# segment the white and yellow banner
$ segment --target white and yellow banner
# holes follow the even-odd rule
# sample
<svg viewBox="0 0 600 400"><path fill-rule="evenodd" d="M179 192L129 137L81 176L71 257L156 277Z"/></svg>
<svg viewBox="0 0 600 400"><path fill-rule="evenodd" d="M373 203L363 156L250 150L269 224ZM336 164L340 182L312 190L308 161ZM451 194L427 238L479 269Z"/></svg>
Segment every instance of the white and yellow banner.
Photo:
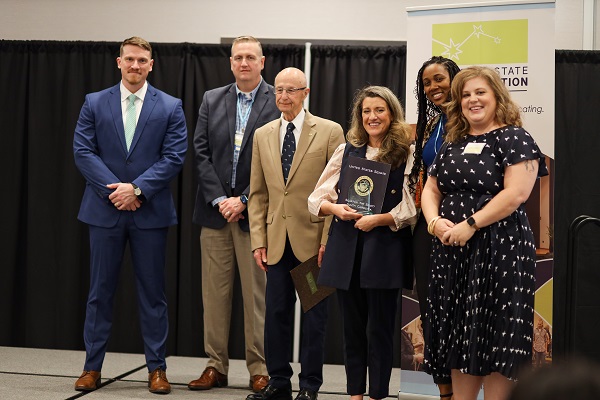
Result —
<svg viewBox="0 0 600 400"><path fill-rule="evenodd" d="M554 21L554 0L542 0L534 2L514 1L467 4L407 8L407 78L406 107L407 122L415 124L417 117L416 102L414 90L417 73L424 61L435 55L452 59L461 67L476 65L485 65L496 69L521 109L525 128L530 132L544 153L554 159L554 98L555 72Z"/></svg>
<svg viewBox="0 0 600 400"><path fill-rule="evenodd" d="M525 129L533 136L545 155L554 158L555 61L554 30L554 0L526 1L493 1L477 3L418 7L407 8L407 66L406 113L407 123L416 124L417 116L415 91L417 74L423 63L433 56L442 56L453 60L461 68L473 65L484 65L496 69L516 102L520 105ZM552 338L552 277L553 261L549 236L551 229L549 202L551 180L546 177L540 180L539 202L530 218L539 219L536 240L540 257L537 264L534 326L541 325ZM404 334L410 338L410 345L400 351L416 354L423 341L420 326L420 314L415 294L405 291L403 297L402 323ZM403 369L401 376L401 392L433 396L423 398L437 398L439 392L429 377L421 372L420 363L410 370ZM544 362L550 362L552 357L551 338Z"/></svg>

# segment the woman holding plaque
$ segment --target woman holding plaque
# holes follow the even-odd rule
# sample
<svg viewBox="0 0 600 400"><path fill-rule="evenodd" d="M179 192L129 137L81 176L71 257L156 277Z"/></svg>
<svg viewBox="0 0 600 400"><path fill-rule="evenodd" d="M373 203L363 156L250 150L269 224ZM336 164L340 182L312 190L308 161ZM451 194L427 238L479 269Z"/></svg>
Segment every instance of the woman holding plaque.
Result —
<svg viewBox="0 0 600 400"><path fill-rule="evenodd" d="M415 190L415 201L418 209L420 205L420 200L423 187L427 179L427 168L431 165L445 138L446 134L445 126L447 118L444 112L444 104L451 100L450 91L451 83L454 77L460 70L454 61L440 56L435 56L424 62L418 73L415 92L416 91L418 116L416 130L416 138L414 162L409 181L409 186ZM431 271L430 260L432 245L432 240L427 231L427 225L422 214L420 214L413 232L413 260L421 318L425 319L429 279ZM449 372L439 376L433 375L434 384L438 385L441 400L450 400L453 392Z"/></svg>
<svg viewBox="0 0 600 400"><path fill-rule="evenodd" d="M412 286L411 248L411 227L416 220L416 207L408 186L408 176L412 167L411 128L404 120L403 110L397 98L387 87L371 86L359 91L354 99L351 127L347 135L348 143L340 145L330 160L308 200L309 211L316 216L334 215L318 280L319 284L337 288L338 297L343 324L347 390L353 400L362 399L367 389L367 368L369 379L369 395L371 399L381 399L388 396L393 357L393 341L399 289L405 285ZM381 206L381 213L366 215L349 206L339 194L341 189L348 186L343 177L349 174L347 165L352 157L360 157L386 164L390 169ZM364 173L370 184L379 178Z"/></svg>
<svg viewBox="0 0 600 400"><path fill-rule="evenodd" d="M538 177L547 174L544 157L532 137L523 129L519 110L497 72L487 67L468 67L457 74L451 88L452 100L445 106L448 117L446 140L428 171L429 176L422 195L422 211L428 223L428 231L434 236L431 279L428 296L425 363L426 371L436 376L450 369L455 397L462 400L475 400L483 384L486 400L507 399L521 367L531 363L536 252L534 236L528 221L524 206Z"/></svg>

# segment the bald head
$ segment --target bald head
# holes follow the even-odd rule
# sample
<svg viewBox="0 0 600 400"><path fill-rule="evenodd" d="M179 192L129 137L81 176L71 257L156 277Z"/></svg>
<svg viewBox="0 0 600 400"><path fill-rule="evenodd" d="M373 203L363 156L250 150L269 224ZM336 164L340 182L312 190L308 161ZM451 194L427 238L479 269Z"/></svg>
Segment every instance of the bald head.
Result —
<svg viewBox="0 0 600 400"><path fill-rule="evenodd" d="M275 87L277 87L278 80L286 79L286 81L293 82L299 86L295 87L307 87L307 81L304 72L297 68L289 67L284 69L278 73L275 79Z"/></svg>
<svg viewBox="0 0 600 400"><path fill-rule="evenodd" d="M310 91L307 87L307 82L305 74L297 68L290 67L284 69L277 75L275 79L276 103L278 108L282 113L284 117L287 121L292 121L300 112L303 106L303 102Z"/></svg>

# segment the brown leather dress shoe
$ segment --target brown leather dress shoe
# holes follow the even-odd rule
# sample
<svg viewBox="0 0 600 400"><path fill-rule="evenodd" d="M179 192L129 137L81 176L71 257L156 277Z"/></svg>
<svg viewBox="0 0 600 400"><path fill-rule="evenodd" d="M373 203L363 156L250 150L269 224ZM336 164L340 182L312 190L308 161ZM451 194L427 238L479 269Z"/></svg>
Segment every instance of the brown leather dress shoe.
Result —
<svg viewBox="0 0 600 400"><path fill-rule="evenodd" d="M219 372L213 367L207 367L199 378L190 382L187 387L191 390L206 390L210 389L214 387L226 387L228 384L227 376Z"/></svg>
<svg viewBox="0 0 600 400"><path fill-rule="evenodd" d="M268 383L269 379L269 377L264 375L255 375L250 378L249 386L252 390L253 392L257 393L261 391Z"/></svg>
<svg viewBox="0 0 600 400"><path fill-rule="evenodd" d="M149 374L148 385L150 393L162 394L166 394L170 393L171 389L170 384L167 379L166 372L158 367L157 369L150 373Z"/></svg>
<svg viewBox="0 0 600 400"><path fill-rule="evenodd" d="M74 388L75 390L79 391L83 391L87 392L95 390L100 386L101 380L101 372L97 371L83 371L83 372L76 382Z"/></svg>

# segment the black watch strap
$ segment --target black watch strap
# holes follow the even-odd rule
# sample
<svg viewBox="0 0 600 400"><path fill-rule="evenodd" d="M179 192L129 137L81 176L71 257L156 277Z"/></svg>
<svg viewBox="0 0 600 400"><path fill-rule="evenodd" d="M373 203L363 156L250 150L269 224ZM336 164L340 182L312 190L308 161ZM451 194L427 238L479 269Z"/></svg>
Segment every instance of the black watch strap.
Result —
<svg viewBox="0 0 600 400"><path fill-rule="evenodd" d="M134 190L134 194L137 196L140 196L142 194L141 190L136 184L132 183L131 184Z"/></svg>
<svg viewBox="0 0 600 400"><path fill-rule="evenodd" d="M470 226L477 230L479 230L479 228L476 223L475 219L472 216L467 219L467 222L469 225Z"/></svg>

